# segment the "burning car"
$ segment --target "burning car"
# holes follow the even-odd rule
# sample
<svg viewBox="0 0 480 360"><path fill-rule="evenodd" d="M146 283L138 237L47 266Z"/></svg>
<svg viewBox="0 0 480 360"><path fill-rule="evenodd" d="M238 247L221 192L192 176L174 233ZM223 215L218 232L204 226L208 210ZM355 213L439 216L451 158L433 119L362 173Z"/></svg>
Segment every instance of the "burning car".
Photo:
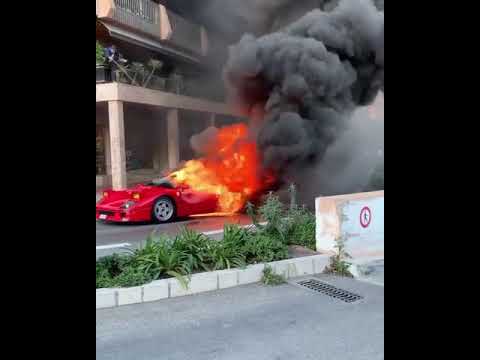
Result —
<svg viewBox="0 0 480 360"><path fill-rule="evenodd" d="M277 179L272 173L262 168L255 141L249 135L249 130L246 124L239 123L215 130L214 135L203 145L203 157L187 161L175 170L165 174L160 180L141 185L122 191L106 191L103 197L96 207L96 216L98 220L121 222L141 222L145 221L168 222L178 217L212 213L228 215L241 211L248 201L253 201L273 185Z"/></svg>
<svg viewBox="0 0 480 360"><path fill-rule="evenodd" d="M210 193L196 191L184 184L177 184L166 178L144 184L138 185L126 190L120 191L104 191L102 199L96 204L96 219L99 220L113 222L152 222L164 223L172 221L179 217L186 217L192 215L210 213L215 212L218 206L218 195Z"/></svg>

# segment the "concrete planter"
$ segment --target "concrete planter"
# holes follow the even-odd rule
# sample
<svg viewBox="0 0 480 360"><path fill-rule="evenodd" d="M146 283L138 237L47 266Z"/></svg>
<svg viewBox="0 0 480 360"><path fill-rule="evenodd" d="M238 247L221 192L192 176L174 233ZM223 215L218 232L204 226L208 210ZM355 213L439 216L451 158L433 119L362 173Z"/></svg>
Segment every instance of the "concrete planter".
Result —
<svg viewBox="0 0 480 360"><path fill-rule="evenodd" d="M184 289L178 281L173 278L158 280L142 286L128 288L96 289L96 309L110 308L118 306L155 301L182 296L192 295L204 292L222 289L259 282L263 275L263 269L267 265L273 268L275 273L284 275L287 279L301 276L317 274L322 272L328 264L330 255L322 255L324 254L302 257L273 262L266 264L249 265L244 269L234 269L200 273L191 275L189 283L188 289Z"/></svg>

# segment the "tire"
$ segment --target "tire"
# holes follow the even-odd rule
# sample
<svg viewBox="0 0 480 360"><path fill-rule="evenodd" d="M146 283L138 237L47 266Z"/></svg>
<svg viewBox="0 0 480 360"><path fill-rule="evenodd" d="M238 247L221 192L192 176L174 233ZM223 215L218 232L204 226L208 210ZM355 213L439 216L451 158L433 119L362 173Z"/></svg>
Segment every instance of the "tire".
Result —
<svg viewBox="0 0 480 360"><path fill-rule="evenodd" d="M176 217L176 207L174 202L170 197L162 196L156 200L152 208L152 220L157 223L167 223L173 221Z"/></svg>

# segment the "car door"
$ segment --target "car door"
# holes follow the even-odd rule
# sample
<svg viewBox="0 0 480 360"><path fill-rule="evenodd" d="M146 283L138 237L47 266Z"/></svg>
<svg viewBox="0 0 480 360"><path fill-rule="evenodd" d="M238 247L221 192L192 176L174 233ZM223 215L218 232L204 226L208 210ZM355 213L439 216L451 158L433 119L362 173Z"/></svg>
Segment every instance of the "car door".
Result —
<svg viewBox="0 0 480 360"><path fill-rule="evenodd" d="M183 187L180 191L180 196L182 200L187 207L190 214L196 214L207 213L216 211L217 199L216 195L208 193L195 191L188 187Z"/></svg>

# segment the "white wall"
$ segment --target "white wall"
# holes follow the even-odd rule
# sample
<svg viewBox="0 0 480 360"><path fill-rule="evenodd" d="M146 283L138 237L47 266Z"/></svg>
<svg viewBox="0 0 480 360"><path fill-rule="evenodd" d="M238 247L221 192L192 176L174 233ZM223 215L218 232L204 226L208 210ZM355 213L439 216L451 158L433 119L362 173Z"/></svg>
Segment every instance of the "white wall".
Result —
<svg viewBox="0 0 480 360"><path fill-rule="evenodd" d="M376 258L382 258L384 254L384 191L362 193L328 197L320 197L316 199L316 234L317 250L325 252L335 251L336 239L341 238L345 239L346 251L355 258L371 257Z"/></svg>

